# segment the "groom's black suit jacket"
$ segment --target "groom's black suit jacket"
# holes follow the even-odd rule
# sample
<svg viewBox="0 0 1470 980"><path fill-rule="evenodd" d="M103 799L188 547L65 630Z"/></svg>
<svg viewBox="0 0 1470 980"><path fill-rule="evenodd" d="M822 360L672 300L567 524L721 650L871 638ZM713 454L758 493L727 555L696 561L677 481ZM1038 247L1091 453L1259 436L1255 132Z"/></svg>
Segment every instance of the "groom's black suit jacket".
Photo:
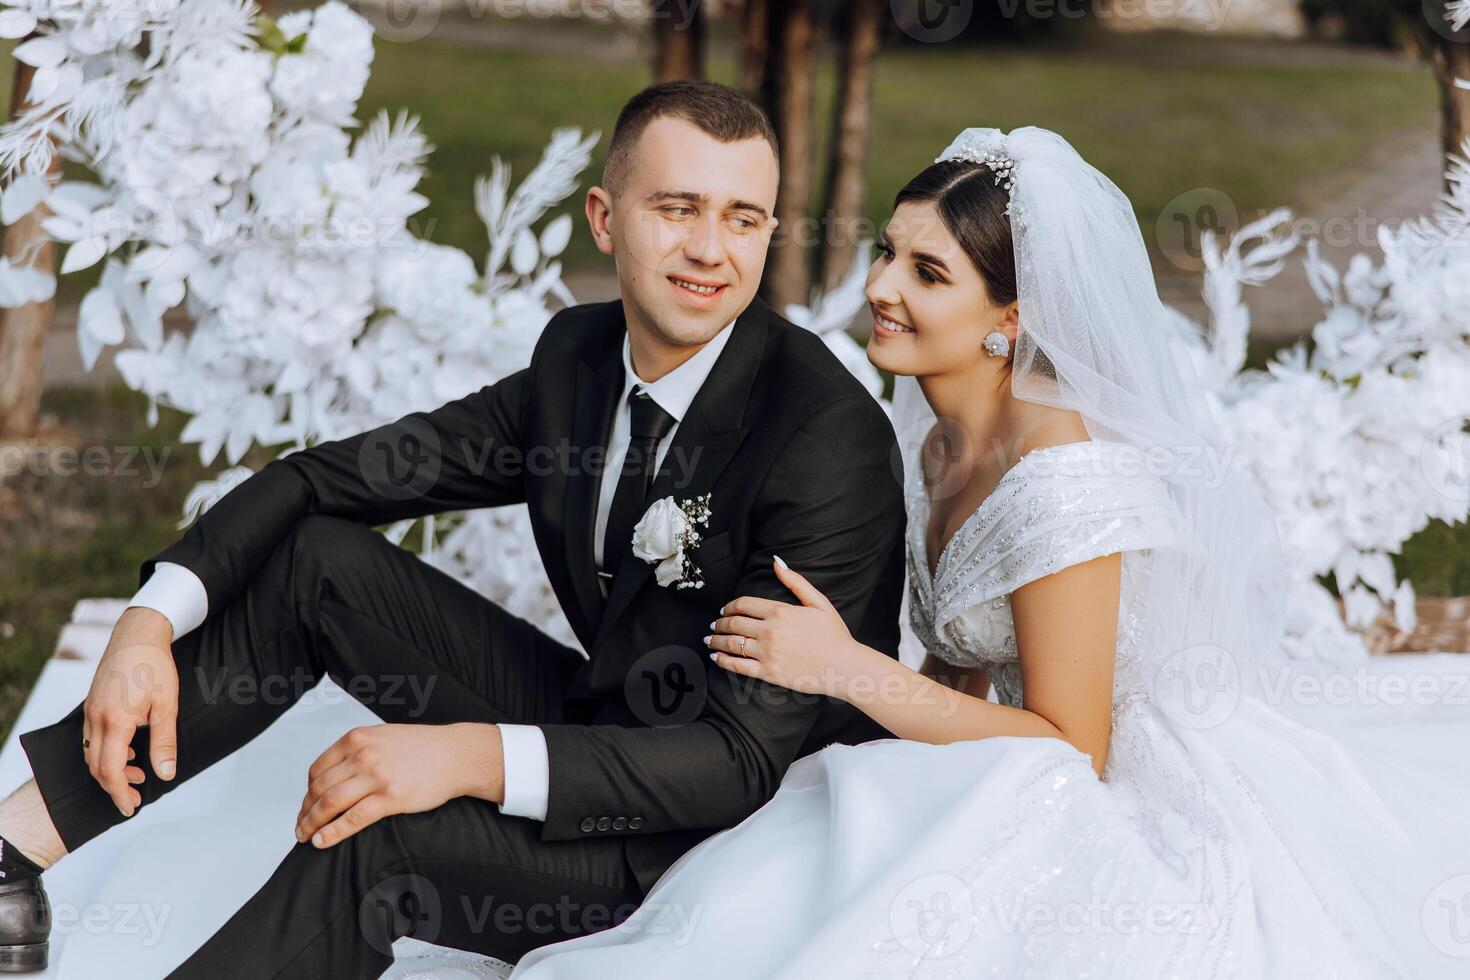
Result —
<svg viewBox="0 0 1470 980"><path fill-rule="evenodd" d="M208 510L179 541L142 563L141 582L159 561L178 562L200 576L213 612L231 601L293 524L306 514L333 514L372 525L434 513L525 502L551 585L588 656L568 691L589 724L542 724L549 756L549 799L541 840L562 841L608 834L628 835L627 860L645 891L680 854L717 829L735 825L771 798L792 761L834 741L855 743L892 735L850 705L737 676L710 663L702 639L723 603L744 594L793 601L770 567L777 553L830 598L857 640L896 657L903 581L903 507L892 426L882 409L817 337L779 317L757 298L737 319L731 336L672 438L648 501L709 495L711 515L693 559L703 572L703 588L660 587L652 564L623 553L605 602L595 577L593 532L601 459L623 382L621 346L626 330L621 300L562 309L543 330L529 367L463 398L352 437L311 447L271 462Z"/></svg>

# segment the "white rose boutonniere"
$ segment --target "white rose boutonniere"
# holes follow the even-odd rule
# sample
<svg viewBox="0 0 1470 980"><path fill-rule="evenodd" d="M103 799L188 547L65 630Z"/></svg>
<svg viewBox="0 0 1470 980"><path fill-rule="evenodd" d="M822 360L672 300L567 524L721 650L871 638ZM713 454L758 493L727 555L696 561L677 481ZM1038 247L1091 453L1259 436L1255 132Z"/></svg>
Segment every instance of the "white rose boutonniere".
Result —
<svg viewBox="0 0 1470 980"><path fill-rule="evenodd" d="M673 585L679 589L703 587L703 574L686 552L700 544L701 537L698 527L707 526L710 515L709 501L710 493L676 502L672 496L659 499L650 506L634 528L632 546L635 557L650 563L658 563L655 572L657 583L664 588Z"/></svg>

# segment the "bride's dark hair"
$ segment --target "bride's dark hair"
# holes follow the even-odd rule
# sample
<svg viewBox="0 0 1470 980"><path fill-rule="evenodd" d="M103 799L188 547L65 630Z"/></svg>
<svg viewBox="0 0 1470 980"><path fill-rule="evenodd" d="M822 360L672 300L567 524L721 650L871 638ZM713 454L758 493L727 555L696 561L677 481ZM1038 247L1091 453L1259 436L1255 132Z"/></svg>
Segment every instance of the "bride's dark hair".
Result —
<svg viewBox="0 0 1470 980"><path fill-rule="evenodd" d="M992 303L1004 305L1016 300L1017 292L1011 224L1005 212L1009 199L1008 190L995 182L995 172L987 165L956 159L934 163L909 181L894 197L894 210L904 201L933 203L945 226L957 240L984 281Z"/></svg>

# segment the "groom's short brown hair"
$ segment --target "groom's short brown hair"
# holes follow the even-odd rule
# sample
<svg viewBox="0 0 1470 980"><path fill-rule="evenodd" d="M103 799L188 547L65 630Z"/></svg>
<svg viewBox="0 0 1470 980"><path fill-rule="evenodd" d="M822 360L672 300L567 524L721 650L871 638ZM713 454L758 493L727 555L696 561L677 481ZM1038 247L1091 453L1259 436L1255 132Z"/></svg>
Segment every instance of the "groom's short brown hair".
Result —
<svg viewBox="0 0 1470 980"><path fill-rule="evenodd" d="M736 89L717 83L700 80L679 80L650 85L634 95L622 108L614 128L603 170L602 185L615 196L621 193L626 181L638 140L648 125L657 118L670 116L686 120L718 141L727 143L759 138L767 140L779 167L779 151L776 133L766 113L754 102Z"/></svg>

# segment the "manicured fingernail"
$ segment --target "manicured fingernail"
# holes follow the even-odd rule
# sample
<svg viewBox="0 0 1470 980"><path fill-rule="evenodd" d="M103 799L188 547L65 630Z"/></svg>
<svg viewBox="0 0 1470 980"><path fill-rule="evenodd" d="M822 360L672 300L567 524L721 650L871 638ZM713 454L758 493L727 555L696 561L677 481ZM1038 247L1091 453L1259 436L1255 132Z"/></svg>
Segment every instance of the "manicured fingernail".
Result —
<svg viewBox="0 0 1470 980"><path fill-rule="evenodd" d="M320 831L317 831L311 838L313 844L318 847L322 847L323 839L322 835Z"/></svg>
<svg viewBox="0 0 1470 980"><path fill-rule="evenodd" d="M713 621L709 624L709 628L713 630L717 628L717 621Z"/></svg>
<svg viewBox="0 0 1470 980"><path fill-rule="evenodd" d="M718 658L718 654L715 652L710 652L710 659L717 662Z"/></svg>
<svg viewBox="0 0 1470 980"><path fill-rule="evenodd" d="M712 639L712 635L707 635L703 637L703 641L705 645L709 645Z"/></svg>
<svg viewBox="0 0 1470 980"><path fill-rule="evenodd" d="M165 760L159 763L159 774L165 778L172 778L175 773L175 762L172 760Z"/></svg>
<svg viewBox="0 0 1470 980"><path fill-rule="evenodd" d="M788 567L784 561L779 555L775 555L774 559L777 565L783 569L787 569Z"/></svg>

